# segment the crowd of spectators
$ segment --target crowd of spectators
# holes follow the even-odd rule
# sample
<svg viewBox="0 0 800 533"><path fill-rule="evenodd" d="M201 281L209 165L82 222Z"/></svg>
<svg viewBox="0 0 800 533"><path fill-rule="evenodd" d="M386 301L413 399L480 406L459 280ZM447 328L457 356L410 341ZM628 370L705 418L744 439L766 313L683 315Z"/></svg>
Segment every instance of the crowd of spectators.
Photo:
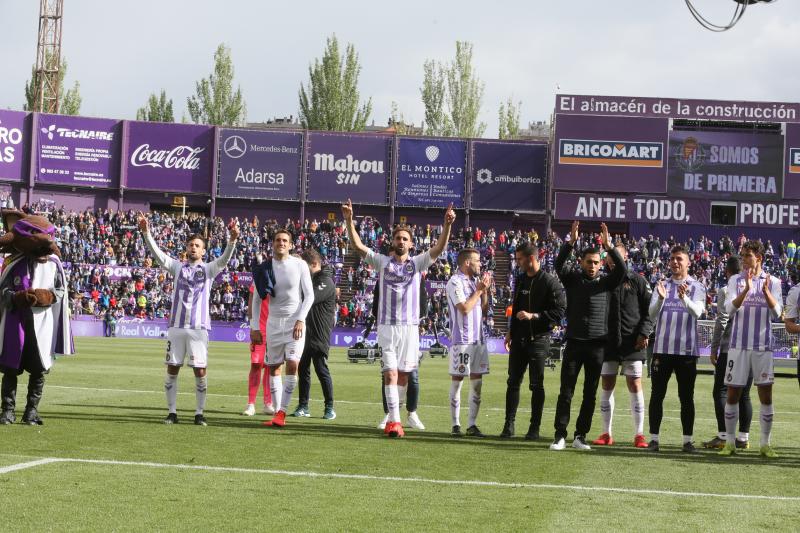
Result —
<svg viewBox="0 0 800 533"><path fill-rule="evenodd" d="M70 295L73 313L93 315L108 322L124 317L161 318L169 316L172 285L171 277L153 264L136 223L137 212L113 212L103 209L70 212L45 201L22 209L47 215L56 227L56 239L69 270ZM295 236L295 252L314 246L332 267L343 296L337 304L337 326L363 327L371 311L376 272L360 260L344 269L348 240L344 224L336 221L260 220L255 216L250 219L238 219L241 235L229 266L213 286L210 311L213 320L244 321L249 287L238 274L250 271L258 260L271 255L272 237L277 228L289 227ZM516 272L513 257L516 247L528 242L537 243L542 268L551 272L563 238L554 232L541 236L535 231L483 229L475 227L454 230L447 252L427 271L426 280L433 286L421 321L426 333L446 331L449 320L444 283L457 268L456 259L458 250L470 246L480 251L483 270L496 271L498 254L509 258L510 272L495 272L495 278L506 281L496 284L485 326L487 334L497 334L494 308L508 308L513 294L512 280ZM742 233L734 240L727 237L714 241L703 236L681 243L670 237L614 235L615 242L625 245L629 253L629 267L653 284L669 275L668 263L670 250L675 244L683 244L689 249L692 261L690 274L707 288L708 299L705 318L715 317L715 291L724 281L724 264L727 257L736 253L747 237ZM186 238L195 232L207 236L208 260L220 256L226 244L226 220L193 214L183 216L167 213L153 212L148 214L156 243L169 254L183 259ZM767 239L764 269L782 278L784 293L796 282L800 256L795 241L774 243ZM365 245L382 253L388 253L392 234L375 218L364 217L357 220L357 230ZM441 225L410 225L416 254L429 249L442 233ZM600 236L592 233L581 233L576 248L597 244ZM117 267L126 267L122 276Z"/></svg>

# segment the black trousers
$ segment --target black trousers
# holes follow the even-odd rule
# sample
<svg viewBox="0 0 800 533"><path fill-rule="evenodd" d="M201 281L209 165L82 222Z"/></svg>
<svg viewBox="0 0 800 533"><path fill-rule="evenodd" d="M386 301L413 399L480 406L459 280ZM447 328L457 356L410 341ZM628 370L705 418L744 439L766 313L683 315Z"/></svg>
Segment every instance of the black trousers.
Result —
<svg viewBox="0 0 800 533"><path fill-rule="evenodd" d="M714 375L714 381L712 392L715 408L715 414L717 421L719 432L726 432L724 412L727 398L727 387L724 383L725 371L727 364L728 353L726 352L719 354ZM739 403L739 431L743 433L749 433L753 414L752 405L750 398L750 392L754 377L750 376L742 392Z"/></svg>
<svg viewBox="0 0 800 533"><path fill-rule="evenodd" d="M301 357L298 369L299 389L299 406L308 407L310 393L311 373L310 368L313 362L314 369L321 386L324 399L325 407L333 407L333 385L332 378L327 363L327 353L311 347L306 346Z"/></svg>
<svg viewBox="0 0 800 533"><path fill-rule="evenodd" d="M549 355L550 343L549 335L540 338L531 340L512 340L508 363L508 373L505 410L505 418L507 422L514 422L520 399L520 389L526 370L528 371L529 383L529 389L531 393L531 410L530 429L539 432L545 398L544 379L545 362Z"/></svg>
<svg viewBox="0 0 800 533"><path fill-rule="evenodd" d="M417 411L419 399L419 379L418 368L410 373L407 385L406 394L406 410L409 412ZM383 374L381 374L381 389L383 409L385 414L388 414L388 408L386 400ZM401 397L400 402L404 401Z"/></svg>
<svg viewBox="0 0 800 533"><path fill-rule="evenodd" d="M693 427L695 418L694 391L697 372L697 358L691 356L654 354L651 363L651 396L649 406L649 422L651 434L658 434L663 416L663 402L667 392L669 381L674 371L677 380L680 405L680 413L683 435L693 435Z"/></svg>
<svg viewBox="0 0 800 533"><path fill-rule="evenodd" d="M567 429L570 419L570 408L580 370L584 368L584 375L583 396L578 418L576 422L575 436L586 436L590 430L596 403L596 394L599 382L607 341L603 339L589 340L588 341L568 339L565 349L561 369L561 386L557 402L554 426L556 439L567 438Z"/></svg>

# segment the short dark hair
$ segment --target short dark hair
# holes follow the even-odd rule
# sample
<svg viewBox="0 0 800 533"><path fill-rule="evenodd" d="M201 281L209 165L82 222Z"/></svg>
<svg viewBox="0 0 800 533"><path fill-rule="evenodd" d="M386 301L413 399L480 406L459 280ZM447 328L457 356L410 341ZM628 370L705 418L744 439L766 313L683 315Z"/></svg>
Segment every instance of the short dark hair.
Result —
<svg viewBox="0 0 800 533"><path fill-rule="evenodd" d="M313 248L307 248L302 252L301 257L307 264L318 263L321 267L322 263L322 258L320 254Z"/></svg>
<svg viewBox="0 0 800 533"><path fill-rule="evenodd" d="M599 248L597 247L587 247L582 250L580 256L582 260L586 255L593 254L598 254L598 256L601 252Z"/></svg>
<svg viewBox="0 0 800 533"><path fill-rule="evenodd" d="M684 245L680 244L673 246L670 251L671 256L672 255L680 253L686 255L688 259L690 257L688 249Z"/></svg>
<svg viewBox="0 0 800 533"><path fill-rule="evenodd" d="M518 247L515 251L515 253L519 252L526 257L530 257L537 253L535 247L529 243L525 243Z"/></svg>
<svg viewBox="0 0 800 533"><path fill-rule="evenodd" d="M272 238L273 242L277 236L277 235L282 234L286 234L289 238L289 242L293 242L294 238L292 233L288 229L284 228L279 228L274 234Z"/></svg>
<svg viewBox="0 0 800 533"><path fill-rule="evenodd" d="M747 240L742 246L742 251L746 250L751 252L764 258L765 249L763 243L759 240Z"/></svg>
<svg viewBox="0 0 800 533"><path fill-rule="evenodd" d="M199 240L203 243L203 247L207 249L207 244L205 239L202 235L198 233L194 233L189 236L186 241L187 244L193 240Z"/></svg>
<svg viewBox="0 0 800 533"><path fill-rule="evenodd" d="M409 239L413 241L413 234L412 230L409 226L400 224L402 225L396 225L392 232L391 236L393 240L395 236L398 232L405 232L409 235Z"/></svg>
<svg viewBox="0 0 800 533"><path fill-rule="evenodd" d="M457 263L459 266L463 264L467 257L473 254L476 254L480 256L480 252L473 248L464 248L458 253L457 258Z"/></svg>
<svg viewBox="0 0 800 533"><path fill-rule="evenodd" d="M730 256L726 262L726 271L732 275L737 274L741 272L741 261L740 257L736 256Z"/></svg>

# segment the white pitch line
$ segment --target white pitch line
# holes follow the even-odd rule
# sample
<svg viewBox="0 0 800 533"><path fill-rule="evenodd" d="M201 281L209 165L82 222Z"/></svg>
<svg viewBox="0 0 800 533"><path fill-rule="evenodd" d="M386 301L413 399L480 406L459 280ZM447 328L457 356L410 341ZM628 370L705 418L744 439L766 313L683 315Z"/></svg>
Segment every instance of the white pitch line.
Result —
<svg viewBox="0 0 800 533"><path fill-rule="evenodd" d="M54 458L46 458L38 460L15 464L3 467L0 467L0 474L5 474L16 471L22 470L56 462L62 462L62 459Z"/></svg>
<svg viewBox="0 0 800 533"><path fill-rule="evenodd" d="M81 390L97 392L127 393L138 394L164 394L164 391L125 389L102 388L71 386L48 385L48 388L57 388L71 390ZM335 403L340 404L379 406L383 404L376 402L357 401L341 400L335 400ZM241 399L247 397L244 395L237 395L213 393L206 393L210 397L235 398ZM433 405L424 405L420 404L419 407L429 409L449 409L449 406ZM483 407L481 411L493 411L504 412L505 408L491 407ZM779 411L778 415L798 415L800 412L783 411ZM178 395L195 396L195 392L178 392ZM716 422L716 419L704 418L696 418L695 421L709 421ZM530 412L530 408L520 407L517 412ZM680 412L680 409L664 409L664 412ZM621 407L617 410L624 412L630 412L629 408ZM679 417L669 417L665 416L664 419L669 420L679 420ZM779 420L774 422L776 424L786 424L791 422L789 422ZM545 411L555 411L555 408L544 407Z"/></svg>
<svg viewBox="0 0 800 533"><path fill-rule="evenodd" d="M430 484L439 485L488 487L492 488L539 489L584 492L605 492L638 495L656 495L674 497L695 497L722 498L744 500L759 500L800 502L800 496L773 496L758 494L713 493L677 491L654 489L638 489L615 487L549 484L543 483L505 482L477 480L450 480L415 477L381 476L362 474L352 474L281 470L215 466L108 460L68 458L47 458L14 466L18 469L51 463L69 463L173 469L270 475L293 477L341 479L350 480ZM5 470L0 469L0 474Z"/></svg>

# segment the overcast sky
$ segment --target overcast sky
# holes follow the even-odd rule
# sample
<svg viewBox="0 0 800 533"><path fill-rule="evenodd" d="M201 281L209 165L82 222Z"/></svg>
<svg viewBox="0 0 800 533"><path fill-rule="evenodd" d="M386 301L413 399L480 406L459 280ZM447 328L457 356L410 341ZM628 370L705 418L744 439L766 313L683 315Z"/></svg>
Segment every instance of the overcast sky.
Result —
<svg viewBox="0 0 800 533"><path fill-rule="evenodd" d="M69 64L67 84L80 81L84 115L132 119L151 93L164 88L175 103L177 119L185 113L187 96L193 94L195 81L210 74L214 49L222 41L231 47L237 76L247 103L249 122L298 113L298 86L307 80L309 63L322 54L326 37L335 32L341 42L353 42L362 62L360 93L373 99L373 121L385 125L392 101L396 101L407 120L418 124L424 117L419 91L425 59L449 60L454 54L456 39L473 42L475 70L486 86L481 118L488 125L486 137L497 136L497 106L510 95L522 102L522 123L550 118L556 92L566 93L799 102L800 72L796 65L800 44L800 0L780 0L771 5L752 5L736 28L724 34L708 33L693 20L683 0L635 0L417 1L391 2L331 0L273 1L138 0L134 2L87 0L65 0L62 51ZM25 83L35 60L39 2L31 0L0 0L0 107L22 109ZM718 23L729 19L735 7L734 0L693 0L696 6Z"/></svg>

